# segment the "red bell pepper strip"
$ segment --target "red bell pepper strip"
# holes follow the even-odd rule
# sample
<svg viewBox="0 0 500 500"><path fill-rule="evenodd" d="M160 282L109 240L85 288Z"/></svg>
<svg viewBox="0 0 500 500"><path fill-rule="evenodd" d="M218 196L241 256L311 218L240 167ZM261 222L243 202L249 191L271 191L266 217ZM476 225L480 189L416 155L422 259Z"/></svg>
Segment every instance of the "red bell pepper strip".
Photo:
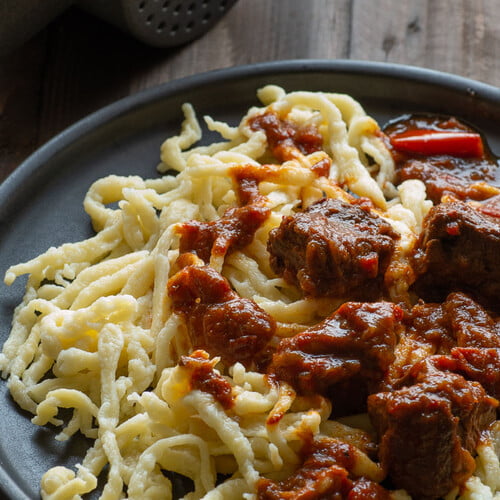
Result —
<svg viewBox="0 0 500 500"><path fill-rule="evenodd" d="M482 157L484 153L483 143L480 134L463 131L431 130L426 129L414 129L390 136L390 140L392 145L395 150L408 153L412 153L430 156L435 155L449 155L459 157Z"/></svg>

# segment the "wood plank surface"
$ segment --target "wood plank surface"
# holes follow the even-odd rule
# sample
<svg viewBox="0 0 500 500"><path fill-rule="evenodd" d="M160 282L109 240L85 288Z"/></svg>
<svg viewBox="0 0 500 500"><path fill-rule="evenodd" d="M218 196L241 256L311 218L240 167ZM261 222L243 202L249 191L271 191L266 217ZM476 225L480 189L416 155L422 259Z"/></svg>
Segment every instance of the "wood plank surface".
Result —
<svg viewBox="0 0 500 500"><path fill-rule="evenodd" d="M0 59L0 181L36 148L75 121L115 100L152 86L196 73L237 65L284 59L334 59L338 58L403 63L449 72L479 80L498 87L500 83L500 1L493 0L307 0L239 0L223 19L201 38L181 47L170 49L152 49L106 23L76 8L68 10L32 39Z"/></svg>

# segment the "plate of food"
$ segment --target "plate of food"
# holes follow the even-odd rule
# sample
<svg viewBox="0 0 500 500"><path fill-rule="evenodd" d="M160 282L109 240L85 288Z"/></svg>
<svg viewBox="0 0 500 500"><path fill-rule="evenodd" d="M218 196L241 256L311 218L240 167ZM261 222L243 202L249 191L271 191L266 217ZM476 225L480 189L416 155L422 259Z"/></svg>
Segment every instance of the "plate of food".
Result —
<svg viewBox="0 0 500 500"><path fill-rule="evenodd" d="M259 499L298 498L493 498L500 490L500 424L497 419L500 394L500 263L500 179L497 156L500 151L500 90L459 76L405 66L349 61L285 61L226 69L171 82L115 103L75 124L37 151L0 186L0 271L6 283L0 287L1 340L0 489L8 499L116 498Z"/></svg>

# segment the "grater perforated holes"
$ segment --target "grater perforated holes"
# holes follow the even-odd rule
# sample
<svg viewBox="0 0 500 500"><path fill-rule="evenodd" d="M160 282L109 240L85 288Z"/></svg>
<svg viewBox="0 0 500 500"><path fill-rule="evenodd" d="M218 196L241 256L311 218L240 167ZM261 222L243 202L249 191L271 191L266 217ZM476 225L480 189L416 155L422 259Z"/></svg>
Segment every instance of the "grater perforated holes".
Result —
<svg viewBox="0 0 500 500"><path fill-rule="evenodd" d="M178 31L179 31L179 25L177 24L175 24L171 26L170 32L170 36L176 36Z"/></svg>
<svg viewBox="0 0 500 500"><path fill-rule="evenodd" d="M153 45L160 46L172 46L179 45L199 36L209 29L223 14L233 6L236 0L136 0L134 3L135 17L134 23L136 31L140 33L140 38Z"/></svg>

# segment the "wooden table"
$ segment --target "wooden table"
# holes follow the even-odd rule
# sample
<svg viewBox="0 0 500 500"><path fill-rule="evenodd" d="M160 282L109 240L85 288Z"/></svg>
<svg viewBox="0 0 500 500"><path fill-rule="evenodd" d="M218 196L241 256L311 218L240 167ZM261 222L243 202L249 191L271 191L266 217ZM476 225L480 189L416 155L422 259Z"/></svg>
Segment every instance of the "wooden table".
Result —
<svg viewBox="0 0 500 500"><path fill-rule="evenodd" d="M69 125L93 111L115 100L152 86L191 74L224 67L265 61L302 58L351 59L394 62L425 67L458 74L500 87L500 2L496 0L239 0L224 18L201 38L187 45L173 49L151 49L107 24L75 8L68 10L32 39L0 60L0 182L35 149Z"/></svg>

